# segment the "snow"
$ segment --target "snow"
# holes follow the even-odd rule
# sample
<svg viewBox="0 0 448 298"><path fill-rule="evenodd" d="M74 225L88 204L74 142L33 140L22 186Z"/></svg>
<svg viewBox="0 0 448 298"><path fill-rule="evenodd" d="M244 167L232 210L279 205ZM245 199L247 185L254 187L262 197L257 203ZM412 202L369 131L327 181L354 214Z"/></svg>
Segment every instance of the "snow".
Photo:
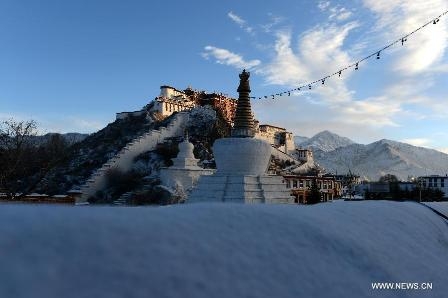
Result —
<svg viewBox="0 0 448 298"><path fill-rule="evenodd" d="M353 141L345 137L342 137L329 131L325 130L306 140L297 144L297 146L304 148L308 148L317 149L321 150L325 152L329 152L341 147L345 147L354 143Z"/></svg>
<svg viewBox="0 0 448 298"><path fill-rule="evenodd" d="M406 180L409 175L414 176L422 176L435 174L444 175L447 173L448 163L448 155L435 150L410 145L403 143L387 140L382 140L366 145L358 144L354 144L338 148L330 152L326 152L319 150L314 151L314 157L317 162L331 172L346 173L350 170L354 173L375 180L386 174L391 174L395 175L402 180Z"/></svg>
<svg viewBox="0 0 448 298"><path fill-rule="evenodd" d="M313 151L315 160L329 172L345 174L350 171L364 178L371 180L377 180L382 176L386 174L393 174L403 181L407 180L408 176L443 175L447 174L448 162L448 155L432 149L414 146L404 143L383 139L367 145L359 144L355 143L349 139L327 131L322 131L311 138L300 142L295 142L298 147L306 148L310 147ZM301 140L299 136L297 140Z"/></svg>
<svg viewBox="0 0 448 298"><path fill-rule="evenodd" d="M362 202L324 203L312 206L285 205L193 204L151 208L40 206L2 204L0 210L0 297L252 297L446 297L448 286L446 282L448 258L448 226L446 221L424 206L409 202ZM433 290L371 290L371 282L433 282Z"/></svg>
<svg viewBox="0 0 448 298"><path fill-rule="evenodd" d="M444 201L446 202L425 202L424 204L436 210L444 215L448 217L448 202Z"/></svg>

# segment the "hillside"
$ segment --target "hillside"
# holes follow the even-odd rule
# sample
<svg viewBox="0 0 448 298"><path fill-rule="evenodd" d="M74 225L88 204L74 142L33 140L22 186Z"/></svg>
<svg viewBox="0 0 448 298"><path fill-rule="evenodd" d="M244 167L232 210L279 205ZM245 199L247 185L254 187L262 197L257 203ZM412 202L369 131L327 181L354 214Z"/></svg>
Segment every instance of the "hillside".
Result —
<svg viewBox="0 0 448 298"><path fill-rule="evenodd" d="M418 176L435 174L444 175L448 173L448 155L444 153L428 148L418 147L403 143L384 139L367 145L354 143L347 138L343 138L328 132L324 132L317 135L306 142L298 144L305 147L307 145L313 149L315 160L329 172L346 174L349 170L361 176L372 180L376 180L383 175L388 174L392 174L405 181L410 176Z"/></svg>
<svg viewBox="0 0 448 298"><path fill-rule="evenodd" d="M176 114L162 120L156 120L148 114L115 121L96 133L90 135L80 142L73 145L67 153L47 174L41 183L35 188L34 192L50 194L58 194L65 193L71 189L76 189L83 185L91 175L113 157L131 141L147 132L167 126ZM173 137L160 142L156 147L141 154L134 159L132 169L128 173L114 172L115 186L111 186L112 196L107 189L103 194L98 194L99 202L107 202L112 197L116 198L125 192L141 190L147 186L154 186L159 184L158 177L158 171L160 167L169 166L172 158L177 155L177 144L180 137ZM187 128L189 134L189 138L195 145L194 153L201 161L212 160L211 147L214 140L228 134L228 127L222 115L210 107L197 107L189 112ZM208 165L214 165L211 161Z"/></svg>
<svg viewBox="0 0 448 298"><path fill-rule="evenodd" d="M55 194L64 193L74 187L78 187L84 183L96 168L98 168L123 148L129 142L136 137L148 130L154 128L156 124L151 122L144 116L133 117L123 120L116 120L97 132L90 135L80 142L76 143L70 147L66 155L61 157L60 161L47 174L41 183L36 187L35 191L41 193ZM166 125L166 121L157 125Z"/></svg>

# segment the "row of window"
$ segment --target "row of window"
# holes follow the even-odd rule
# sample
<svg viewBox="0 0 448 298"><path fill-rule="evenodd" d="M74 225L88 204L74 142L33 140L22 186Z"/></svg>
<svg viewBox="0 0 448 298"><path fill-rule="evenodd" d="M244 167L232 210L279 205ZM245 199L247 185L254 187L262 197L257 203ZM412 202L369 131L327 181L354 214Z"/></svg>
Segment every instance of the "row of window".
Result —
<svg viewBox="0 0 448 298"><path fill-rule="evenodd" d="M292 184L290 180L287 180L286 183L286 187L290 189L292 185L292 188L302 188L307 187L305 188L310 188L312 184L311 180L292 180ZM332 189L333 187L333 182L331 181L327 181L323 180L325 181L317 181L317 185L319 189Z"/></svg>
<svg viewBox="0 0 448 298"><path fill-rule="evenodd" d="M166 103L164 104L165 106L165 110L170 112L179 111L185 110L187 107L181 105L175 104Z"/></svg>
<svg viewBox="0 0 448 298"><path fill-rule="evenodd" d="M428 181L424 180L423 181L423 187L439 187L444 188L445 186L445 178L430 177L429 179L428 177ZM438 181L440 178L440 182L438 186Z"/></svg>

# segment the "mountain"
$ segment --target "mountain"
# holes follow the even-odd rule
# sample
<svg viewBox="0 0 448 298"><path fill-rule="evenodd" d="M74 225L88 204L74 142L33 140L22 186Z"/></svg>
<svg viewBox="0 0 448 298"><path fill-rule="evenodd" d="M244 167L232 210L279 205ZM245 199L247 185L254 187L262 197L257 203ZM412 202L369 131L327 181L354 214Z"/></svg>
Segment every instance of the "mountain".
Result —
<svg viewBox="0 0 448 298"><path fill-rule="evenodd" d="M384 139L367 145L353 143L345 146L341 146L331 151L315 150L314 155L315 160L329 172L346 173L350 170L354 173L371 180L376 180L380 177L386 174L391 174L396 175L400 180L405 180L410 176L433 175L431 174L446 175L448 172L448 155L444 153L431 149L409 145L404 143Z"/></svg>
<svg viewBox="0 0 448 298"><path fill-rule="evenodd" d="M296 145L305 148L310 148L314 150L317 149L325 152L329 152L341 147L343 147L354 144L354 142L346 137L342 137L336 134L329 131L325 130L306 140L298 143L296 141Z"/></svg>
<svg viewBox="0 0 448 298"><path fill-rule="evenodd" d="M302 143L309 140L309 137L301 136L294 136L294 142L296 146L297 146Z"/></svg>

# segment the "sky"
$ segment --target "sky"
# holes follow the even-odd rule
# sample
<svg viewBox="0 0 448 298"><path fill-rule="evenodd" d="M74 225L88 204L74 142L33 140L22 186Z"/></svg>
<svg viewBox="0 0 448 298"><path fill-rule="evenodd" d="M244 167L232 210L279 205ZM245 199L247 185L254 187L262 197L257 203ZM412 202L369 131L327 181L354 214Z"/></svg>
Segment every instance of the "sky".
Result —
<svg viewBox="0 0 448 298"><path fill-rule="evenodd" d="M37 120L41 132L74 132L91 133L114 121L116 112L139 110L158 95L161 85L170 85L180 90L190 86L195 89L221 92L237 98L238 74L244 67L250 71L252 96L276 94L315 81L339 70L380 49L448 10L448 2L444 0L361 0L327 1L290 0L278 1L191 1L87 0L69 1L47 0L0 0L0 119ZM284 127L296 135L309 137L323 130L328 130L364 144L385 138L448 152L448 105L445 87L448 83L448 16L443 16L437 24L428 26L408 37L406 41L381 52L381 59L369 59L359 64L359 70L351 68L311 88L273 99L253 99L252 106L256 117L260 122Z"/></svg>

